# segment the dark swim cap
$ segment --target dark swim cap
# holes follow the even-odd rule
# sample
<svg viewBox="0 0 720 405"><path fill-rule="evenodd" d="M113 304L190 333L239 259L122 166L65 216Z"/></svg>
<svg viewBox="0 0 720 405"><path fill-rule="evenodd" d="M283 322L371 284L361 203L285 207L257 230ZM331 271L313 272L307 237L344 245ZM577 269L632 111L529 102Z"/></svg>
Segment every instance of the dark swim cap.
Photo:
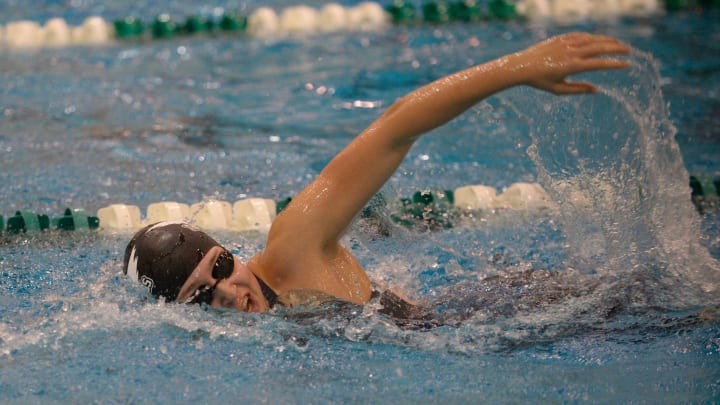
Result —
<svg viewBox="0 0 720 405"><path fill-rule="evenodd" d="M125 249L123 272L131 278L146 286L153 295L165 297L169 301L174 301L179 293L181 288L202 258L212 247L221 245L205 233L185 223L177 222L161 222L147 226L136 233Z"/></svg>

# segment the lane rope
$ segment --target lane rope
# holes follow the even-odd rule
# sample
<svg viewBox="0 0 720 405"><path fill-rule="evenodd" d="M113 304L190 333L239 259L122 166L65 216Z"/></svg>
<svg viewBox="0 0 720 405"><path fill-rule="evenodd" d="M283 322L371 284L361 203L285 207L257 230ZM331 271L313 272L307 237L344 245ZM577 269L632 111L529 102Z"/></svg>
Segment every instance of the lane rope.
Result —
<svg viewBox="0 0 720 405"><path fill-rule="evenodd" d="M254 231L266 233L277 215L290 203L291 197L277 201L267 198L247 198L232 203L220 200L209 200L191 204L169 201L154 202L147 206L144 216L139 206L119 202L100 208L95 215L89 215L83 208L67 208L62 215L55 217L20 209L4 223L0 214L0 229L9 234L42 231L49 229L66 230L97 229L109 231L133 232L148 224L163 221L186 221L206 230L228 230L240 232ZM427 189L418 191L408 198L401 198L394 203L387 203L380 193L371 201L361 213L360 217L372 217L379 205L389 209L391 219L396 223L409 227L419 226L430 229L451 228L458 218L465 214L502 211L541 212L556 208L548 194L539 184L519 182L511 185L498 194L494 187L483 185L469 185L450 190ZM691 199L700 213L704 213L707 209L720 206L720 177L695 176L690 176ZM572 203L577 206L591 206L591 201L583 195L573 195Z"/></svg>
<svg viewBox="0 0 720 405"><path fill-rule="evenodd" d="M276 37L350 31L366 31L381 30L393 25L467 23L490 21L525 21L567 25L592 21L613 21L628 17L645 18L680 11L697 11L720 7L720 0L498 0L430 1L425 2L394 0L384 7L378 2L363 2L351 7L345 7L335 3L329 3L319 8L304 5L292 6L279 10L263 6L248 13L218 8L208 13L192 14L180 20L167 13L161 13L149 22L135 16L129 16L109 22L99 16L89 16L78 26L69 25L62 17L52 18L42 24L36 21L25 20L10 22L0 26L0 49L19 50L74 46L104 45L120 41L135 40L165 39L178 36L234 34L255 37Z"/></svg>

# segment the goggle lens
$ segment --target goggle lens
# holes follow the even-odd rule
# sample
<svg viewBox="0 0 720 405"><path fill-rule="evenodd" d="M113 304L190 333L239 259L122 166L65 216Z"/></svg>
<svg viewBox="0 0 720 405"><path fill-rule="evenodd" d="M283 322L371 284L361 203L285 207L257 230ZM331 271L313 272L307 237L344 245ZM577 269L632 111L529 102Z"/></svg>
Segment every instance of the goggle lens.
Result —
<svg viewBox="0 0 720 405"><path fill-rule="evenodd" d="M203 304L211 305L215 289L218 283L223 279L229 278L232 274L234 266L234 260L232 255L228 250L223 250L223 252L219 255L214 264L212 272L212 277L216 279L215 285L209 286L206 285L197 289L193 295L185 302L189 304ZM205 253L200 252L199 253L201 260Z"/></svg>

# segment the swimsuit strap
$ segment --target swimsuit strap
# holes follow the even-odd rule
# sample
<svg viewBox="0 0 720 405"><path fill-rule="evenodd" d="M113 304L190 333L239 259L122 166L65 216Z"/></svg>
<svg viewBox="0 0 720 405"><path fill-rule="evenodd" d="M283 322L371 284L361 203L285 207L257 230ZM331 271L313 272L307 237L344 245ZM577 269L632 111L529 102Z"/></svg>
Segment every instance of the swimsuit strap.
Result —
<svg viewBox="0 0 720 405"><path fill-rule="evenodd" d="M278 296L260 277L256 277L260 286L263 295L268 302L269 308L273 308L277 302Z"/></svg>

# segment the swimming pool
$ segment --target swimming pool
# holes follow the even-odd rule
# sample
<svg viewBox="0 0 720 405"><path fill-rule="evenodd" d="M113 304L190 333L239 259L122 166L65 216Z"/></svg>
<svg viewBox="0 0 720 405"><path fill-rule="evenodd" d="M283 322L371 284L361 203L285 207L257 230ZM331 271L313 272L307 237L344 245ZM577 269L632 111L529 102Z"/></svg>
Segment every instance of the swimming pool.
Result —
<svg viewBox="0 0 720 405"><path fill-rule="evenodd" d="M401 287L415 298L428 298L453 285L529 269L556 270L592 292L545 304L513 300L513 294L490 292L491 306L459 327L416 332L398 329L370 307L350 313L294 319L213 311L154 302L121 274L121 259L128 232L87 231L2 234L0 245L0 397L3 402L214 402L243 400L277 403L375 402L676 402L713 403L720 392L718 292L703 292L719 285L720 229L717 209L709 206L701 216L689 200L688 173L709 179L720 174L718 11L562 27L510 22L390 27L386 30L291 38L198 37L0 54L2 85L0 212L6 217L21 208L57 217L67 207L83 207L90 213L119 201L144 207L155 201L192 202L260 196L279 201L298 192L329 159L398 96L440 75L520 48L553 33L582 29L615 35L636 47L631 71L590 75L602 88L596 97L558 99L522 88L490 99L418 143L374 207L374 215L361 218L345 238L375 280ZM453 217L453 228L427 230L422 222L409 227L393 221L400 199L424 189L451 189L470 184L490 185L500 190L518 182L539 181L561 208L541 211L503 211ZM9 0L0 5L0 15L11 20L61 15L77 23L94 12L112 18L165 11L182 15L199 10L188 0L165 4L125 2L45 2L43 7L28 11ZM263 243L261 233L220 231L213 234L246 259ZM246 2L250 10L262 2Z"/></svg>

